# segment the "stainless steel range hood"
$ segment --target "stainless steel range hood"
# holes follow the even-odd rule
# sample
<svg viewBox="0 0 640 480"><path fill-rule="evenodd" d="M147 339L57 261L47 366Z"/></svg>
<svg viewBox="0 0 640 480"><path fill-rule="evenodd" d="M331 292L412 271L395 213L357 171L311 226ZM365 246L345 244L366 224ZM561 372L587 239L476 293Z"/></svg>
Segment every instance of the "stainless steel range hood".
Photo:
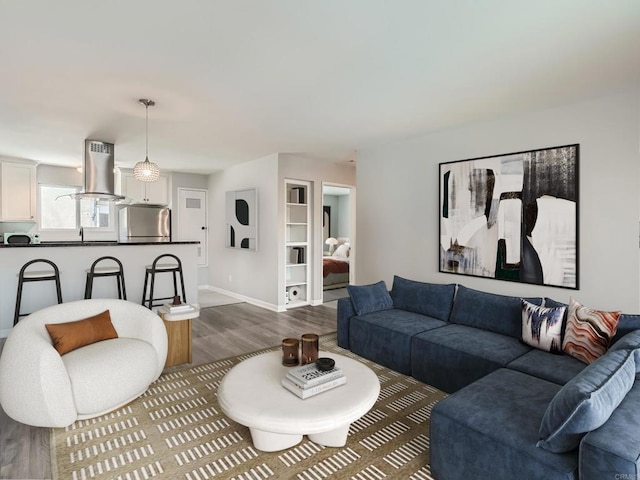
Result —
<svg viewBox="0 0 640 480"><path fill-rule="evenodd" d="M115 194L114 181L115 176L114 169L115 165L114 144L100 141L90 140L85 140L83 172L84 176L84 191L71 196L76 199L91 198L106 201L118 202L124 200L126 197Z"/></svg>

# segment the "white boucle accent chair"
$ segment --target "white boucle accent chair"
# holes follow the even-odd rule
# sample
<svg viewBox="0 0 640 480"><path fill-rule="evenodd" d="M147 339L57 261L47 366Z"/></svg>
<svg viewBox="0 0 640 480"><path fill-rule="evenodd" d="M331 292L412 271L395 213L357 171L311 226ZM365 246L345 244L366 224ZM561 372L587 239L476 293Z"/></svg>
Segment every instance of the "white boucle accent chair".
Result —
<svg viewBox="0 0 640 480"><path fill-rule="evenodd" d="M45 308L23 318L9 334L0 357L0 403L7 415L15 420L29 425L47 427L65 427L78 420L96 417L125 405L145 392L149 385L159 377L163 370L167 354L167 334L162 320L150 310L138 304L119 299L90 299L59 304ZM54 348L45 324L70 322L83 319L100 313L108 309L118 337L84 346L61 356Z"/></svg>

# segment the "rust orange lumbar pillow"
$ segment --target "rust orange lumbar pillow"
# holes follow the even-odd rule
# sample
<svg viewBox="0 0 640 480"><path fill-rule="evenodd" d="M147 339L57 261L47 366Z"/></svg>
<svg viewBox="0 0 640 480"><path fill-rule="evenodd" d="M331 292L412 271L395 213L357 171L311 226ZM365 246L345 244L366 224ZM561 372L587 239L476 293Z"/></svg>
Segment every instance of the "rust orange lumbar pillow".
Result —
<svg viewBox="0 0 640 480"><path fill-rule="evenodd" d="M52 340L54 348L62 355L81 347L104 340L112 339L118 337L117 333L111 321L109 309L97 315L84 319L71 322L56 324L44 324Z"/></svg>

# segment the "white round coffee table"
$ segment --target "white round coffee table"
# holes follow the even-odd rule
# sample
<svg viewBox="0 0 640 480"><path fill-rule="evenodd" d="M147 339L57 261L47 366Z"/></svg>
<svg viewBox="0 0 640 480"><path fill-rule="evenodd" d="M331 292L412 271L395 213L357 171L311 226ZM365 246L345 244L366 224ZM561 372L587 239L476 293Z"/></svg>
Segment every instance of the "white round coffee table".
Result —
<svg viewBox="0 0 640 480"><path fill-rule="evenodd" d="M254 445L256 449L269 452L290 448L300 442L305 434L315 443L326 446L340 447L345 445L350 424L365 414L376 402L380 389L379 380L373 371L358 361L333 353L321 352L321 356L333 358L348 379L346 384L303 400L283 387L281 381L289 369L281 364L282 353L277 351L261 354L243 361L235 366L225 375L218 389L218 401L222 410L228 417L241 424L249 427Z"/></svg>

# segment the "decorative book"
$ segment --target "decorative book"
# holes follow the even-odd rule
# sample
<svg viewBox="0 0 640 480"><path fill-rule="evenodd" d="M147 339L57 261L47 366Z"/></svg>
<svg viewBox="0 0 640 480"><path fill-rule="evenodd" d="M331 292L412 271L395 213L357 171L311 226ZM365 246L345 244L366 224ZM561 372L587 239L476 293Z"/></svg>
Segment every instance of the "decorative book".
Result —
<svg viewBox="0 0 640 480"><path fill-rule="evenodd" d="M300 387L294 383L286 376L282 380L282 386L300 398L305 399L323 392L330 390L346 383L347 380L345 376L341 376L314 386L303 388Z"/></svg>
<svg viewBox="0 0 640 480"><path fill-rule="evenodd" d="M303 204L305 204L305 191L304 187L293 187L290 191L290 200L289 198L290 203Z"/></svg>
<svg viewBox="0 0 640 480"><path fill-rule="evenodd" d="M165 311L169 313L177 313L190 311L195 309L193 306L189 304L182 304L178 305L166 304L164 306Z"/></svg>
<svg viewBox="0 0 640 480"><path fill-rule="evenodd" d="M307 387L319 384L343 376L343 372L338 366L330 370L324 371L319 370L313 362L312 364L304 365L292 368L288 371L287 376L291 381L302 387Z"/></svg>

